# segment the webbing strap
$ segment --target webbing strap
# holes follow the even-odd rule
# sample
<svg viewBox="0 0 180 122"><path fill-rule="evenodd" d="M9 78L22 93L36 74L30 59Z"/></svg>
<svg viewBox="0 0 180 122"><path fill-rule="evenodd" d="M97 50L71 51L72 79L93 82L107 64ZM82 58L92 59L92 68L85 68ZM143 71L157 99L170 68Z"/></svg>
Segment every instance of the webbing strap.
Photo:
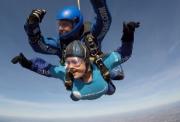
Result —
<svg viewBox="0 0 180 122"><path fill-rule="evenodd" d="M88 33L85 37L85 44L89 50L90 54L90 57L93 57L93 61L99 69L104 79L108 82L110 82L110 75L109 70L105 65L102 60L102 58L101 58L103 54L99 49L96 43L95 44L96 38L90 33Z"/></svg>

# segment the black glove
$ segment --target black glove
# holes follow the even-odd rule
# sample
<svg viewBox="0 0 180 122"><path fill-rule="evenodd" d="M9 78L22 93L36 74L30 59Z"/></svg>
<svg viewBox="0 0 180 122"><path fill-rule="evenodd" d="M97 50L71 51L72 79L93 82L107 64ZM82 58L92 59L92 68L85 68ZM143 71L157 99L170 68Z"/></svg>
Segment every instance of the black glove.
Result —
<svg viewBox="0 0 180 122"><path fill-rule="evenodd" d="M41 23L43 18L46 13L46 10L42 9L36 9L32 10L32 11L27 20L28 23L31 24L36 24Z"/></svg>
<svg viewBox="0 0 180 122"><path fill-rule="evenodd" d="M19 55L14 57L11 61L13 64L17 64L17 63L21 64L21 66L25 68L30 69L32 65L32 62L25 57L21 52Z"/></svg>
<svg viewBox="0 0 180 122"><path fill-rule="evenodd" d="M123 24L123 32L126 33L131 33L135 31L135 28L137 28L141 25L140 24L139 22L134 22L133 21L126 23L125 21Z"/></svg>
<svg viewBox="0 0 180 122"><path fill-rule="evenodd" d="M134 39L134 35L135 29L139 27L140 25L140 23L138 22L134 22L133 21L126 23L125 21L123 24L123 35L121 39L123 42L132 42Z"/></svg>
<svg viewBox="0 0 180 122"><path fill-rule="evenodd" d="M105 4L106 1L100 0L91 0L89 1L93 4L91 5L100 6L101 6Z"/></svg>

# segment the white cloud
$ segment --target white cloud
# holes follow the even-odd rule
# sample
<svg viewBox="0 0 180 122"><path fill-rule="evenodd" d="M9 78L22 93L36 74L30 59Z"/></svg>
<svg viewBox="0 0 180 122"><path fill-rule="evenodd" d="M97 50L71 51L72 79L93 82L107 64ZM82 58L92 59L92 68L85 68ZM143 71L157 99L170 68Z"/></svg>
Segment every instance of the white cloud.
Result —
<svg viewBox="0 0 180 122"><path fill-rule="evenodd" d="M90 101L85 101L62 103L44 103L25 101L21 100L17 100L9 98L4 97L6 96L0 95L1 96L0 103L0 115L4 116L8 116L26 118L58 118L69 118L69 116L72 118L81 118L85 117L98 116L111 113L111 111L104 111L104 104L99 103L98 100Z"/></svg>
<svg viewBox="0 0 180 122"><path fill-rule="evenodd" d="M168 51L168 54L172 54L176 49L177 51L177 49L180 45L180 40L176 41L171 45L171 46Z"/></svg>

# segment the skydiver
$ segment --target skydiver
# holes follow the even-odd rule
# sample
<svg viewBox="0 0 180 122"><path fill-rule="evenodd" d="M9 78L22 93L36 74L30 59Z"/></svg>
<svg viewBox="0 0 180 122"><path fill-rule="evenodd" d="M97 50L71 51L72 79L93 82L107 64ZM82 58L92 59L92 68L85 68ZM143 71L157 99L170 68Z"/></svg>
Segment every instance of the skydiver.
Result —
<svg viewBox="0 0 180 122"><path fill-rule="evenodd" d="M94 39L95 44L93 44L97 46L92 48L98 48L101 52L101 43L109 29L111 24L112 19L107 6L106 1L107 0L90 0L91 3L94 11L96 15L96 22L93 24L89 24L89 22L84 22L83 17L83 16L80 11L77 7L69 6L71 7L66 7L62 10L59 10L56 17L58 24L59 35L58 39L52 38L45 38L42 34L40 30L40 26L39 26L42 21L43 18L46 13L46 11L42 9L36 9L31 12L24 26L26 32L28 36L29 42L29 43L35 52L46 54L57 55L60 59L62 64L64 63L64 59L65 49L68 44L73 41L76 40L84 41L87 36L87 34L91 33ZM112 80L120 80L124 78L124 74L122 72L120 64L115 70L111 70L110 72L110 76ZM130 57L127 57L123 60L126 60Z"/></svg>
<svg viewBox="0 0 180 122"><path fill-rule="evenodd" d="M97 66L93 63L91 63L89 56L90 56L89 49L82 42L78 41L75 40L66 46L64 58L65 58L65 66L61 64L58 66L53 65L48 63L44 60L40 58L31 59L29 60L21 53L17 56L12 59L12 63L16 64L17 63L18 63L23 67L30 70L40 74L43 75L50 77L58 78L65 82L65 77L67 72L71 72L73 78L71 83L72 83L70 91L71 91L71 96L70 94L71 99L75 101L82 100L90 100L99 98L103 95L110 95L114 94L116 88L110 79L106 79L102 76L101 72ZM134 34L135 28L139 27L139 23L134 22L130 22L128 23L124 23L123 29L122 44L116 51L111 52L103 57L102 58L103 64L110 70L117 66L126 61L126 60L123 59L126 57L130 57L132 53L132 49L134 40Z"/></svg>

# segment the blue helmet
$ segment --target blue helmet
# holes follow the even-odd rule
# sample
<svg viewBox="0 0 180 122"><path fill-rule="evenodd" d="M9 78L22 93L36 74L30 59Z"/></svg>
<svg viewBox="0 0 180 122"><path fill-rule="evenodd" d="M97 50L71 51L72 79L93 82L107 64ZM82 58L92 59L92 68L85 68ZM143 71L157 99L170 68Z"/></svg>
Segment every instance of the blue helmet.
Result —
<svg viewBox="0 0 180 122"><path fill-rule="evenodd" d="M58 20L71 20L73 23L73 28L71 32L66 33L62 35L60 35L61 38L66 39L73 36L74 34L75 36L77 32L78 33L83 25L83 17L80 11L77 7L73 6L68 6L70 7L66 7L62 10L58 11L56 18Z"/></svg>

